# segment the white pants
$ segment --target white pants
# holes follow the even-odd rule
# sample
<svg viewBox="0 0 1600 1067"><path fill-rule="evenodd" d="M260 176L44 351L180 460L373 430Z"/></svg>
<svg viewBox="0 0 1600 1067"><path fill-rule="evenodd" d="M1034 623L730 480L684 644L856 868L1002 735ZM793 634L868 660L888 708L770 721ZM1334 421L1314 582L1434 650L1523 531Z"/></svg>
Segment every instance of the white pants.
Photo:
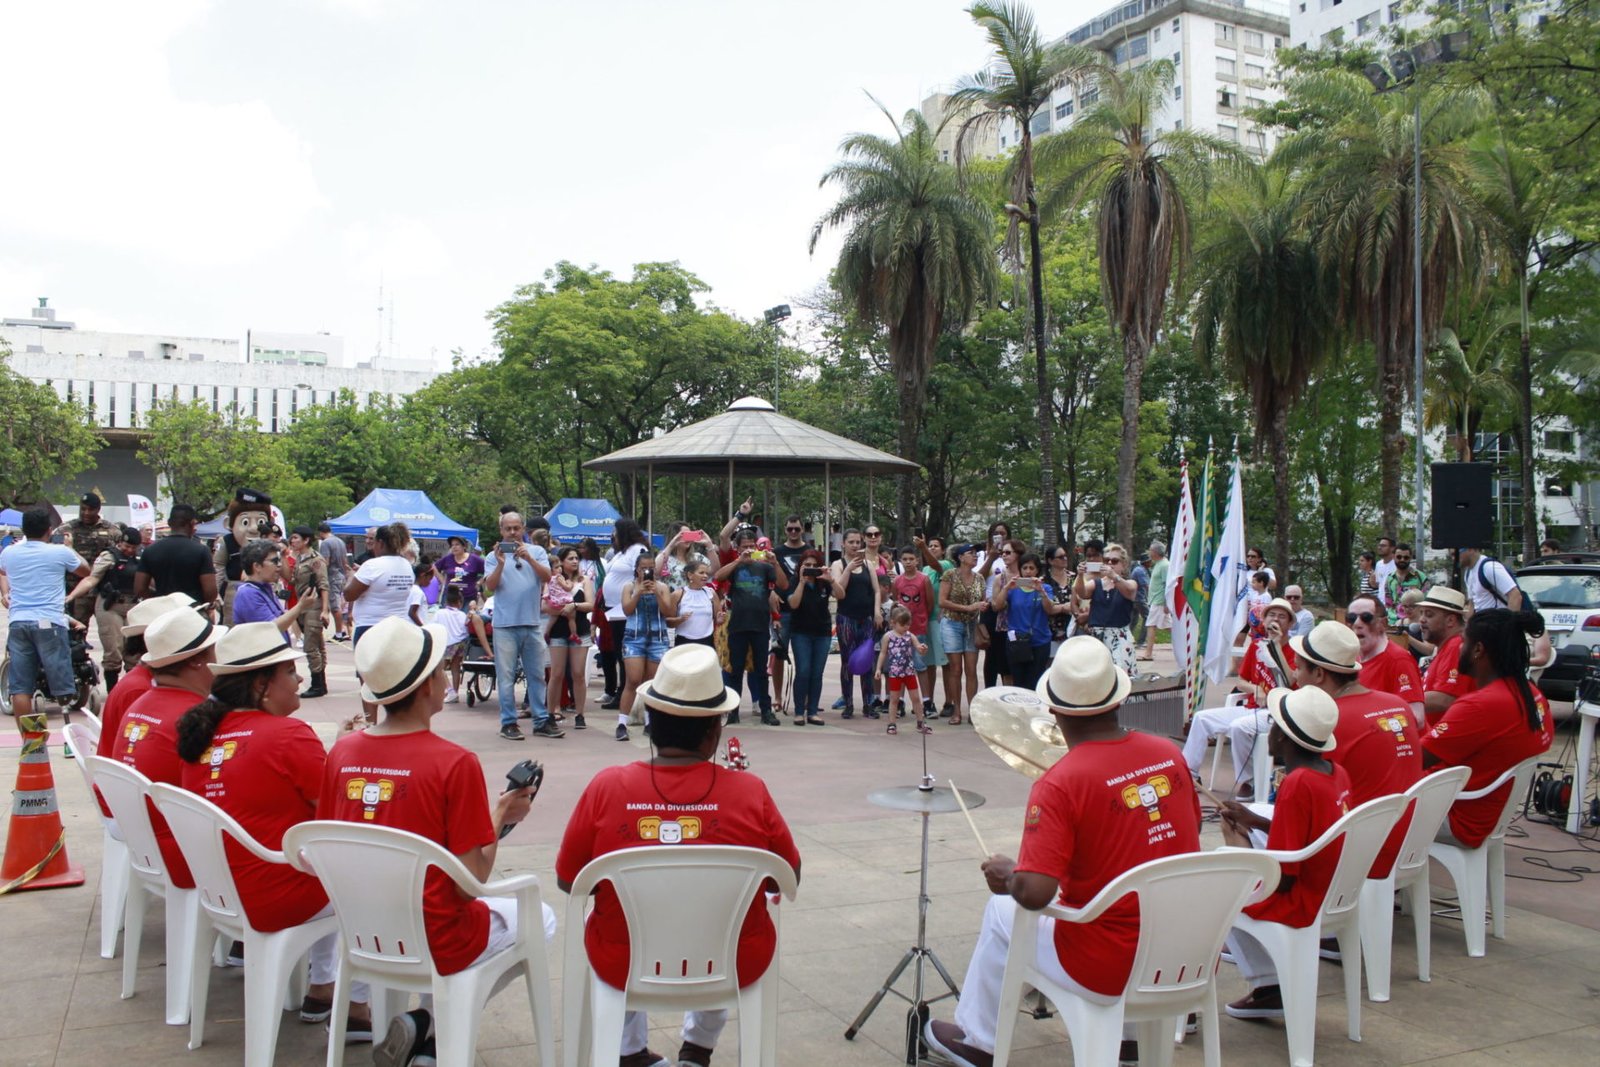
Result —
<svg viewBox="0 0 1600 1067"><path fill-rule="evenodd" d="M479 962L515 944L518 919L518 907L516 898L489 897L483 899L490 911L490 927L486 947L473 962ZM541 903L544 931L547 944L553 940L557 929L557 915L548 903ZM419 1008L432 1012L432 994L422 994L419 998Z"/></svg>
<svg viewBox="0 0 1600 1067"><path fill-rule="evenodd" d="M685 1013L681 1038L683 1042L692 1043L705 1049L714 1049L727 1020L727 1011L722 1009L707 1011L690 1011ZM649 1024L647 1013L640 1011L627 1011L624 1018L620 1055L626 1056L641 1052L646 1048Z"/></svg>
<svg viewBox="0 0 1600 1067"><path fill-rule="evenodd" d="M1237 968L1252 988L1277 984L1278 980L1276 969L1272 959L1260 942L1253 936L1234 927L1225 940L1225 945L1234 958ZM1249 810L1270 820L1275 806L1269 803L1257 802L1246 805ZM1252 847L1265 850L1267 843L1267 833L1258 829L1250 829L1249 834Z"/></svg>
<svg viewBox="0 0 1600 1067"><path fill-rule="evenodd" d="M1185 760L1192 773L1198 776L1203 774L1205 759L1210 742L1232 726L1239 719L1254 720L1255 710L1240 705L1200 710L1192 717L1189 732L1182 749ZM1232 750L1236 783L1247 780L1250 750L1248 745L1241 747L1235 743Z"/></svg>
<svg viewBox="0 0 1600 1067"><path fill-rule="evenodd" d="M978 939L966 972L954 1020L963 1033L965 1043L986 1052L994 1052L1001 989L1017 903L1008 895L991 895L985 909ZM1062 970L1053 936L1055 920L1041 915L1037 922L1037 966L1049 979L1088 1001L1101 1005L1114 1003L1118 999L1087 990ZM1132 1027L1124 1027L1124 1038L1133 1038Z"/></svg>

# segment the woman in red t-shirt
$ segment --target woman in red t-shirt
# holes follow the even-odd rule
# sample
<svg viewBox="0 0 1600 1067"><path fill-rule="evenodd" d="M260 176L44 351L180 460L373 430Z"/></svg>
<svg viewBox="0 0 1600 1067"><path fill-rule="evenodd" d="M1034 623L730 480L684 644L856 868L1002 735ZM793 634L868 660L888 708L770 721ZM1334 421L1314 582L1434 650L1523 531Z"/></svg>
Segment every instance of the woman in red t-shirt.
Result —
<svg viewBox="0 0 1600 1067"><path fill-rule="evenodd" d="M1265 699L1272 722L1267 741L1271 755L1288 769L1270 813L1229 800L1222 815L1225 832L1242 836L1252 831L1266 831L1265 848L1276 851L1296 851L1314 842L1349 810L1351 790L1348 772L1325 757L1335 749L1339 711L1334 699L1321 689L1309 687L1297 690L1275 689ZM1317 920L1337 865L1340 849L1332 846L1307 861L1284 865L1277 889L1265 899L1244 909L1250 917L1302 929ZM1255 938L1235 927L1226 943L1252 992L1225 1007L1228 1014L1238 1019L1283 1018L1282 996L1272 958Z"/></svg>
<svg viewBox="0 0 1600 1067"><path fill-rule="evenodd" d="M1550 748L1555 724L1544 696L1528 681L1529 649L1527 638L1544 634L1543 620L1537 613L1492 609L1475 613L1468 622L1462 638L1459 673L1472 676L1476 690L1458 698L1422 737L1424 771L1437 767L1468 766L1472 771L1462 791L1480 790L1517 764ZM1477 849L1493 831L1511 787L1510 782L1487 797L1455 802L1437 839Z"/></svg>
<svg viewBox="0 0 1600 1067"><path fill-rule="evenodd" d="M228 813L265 849L280 850L285 832L292 826L314 818L326 759L324 747L308 723L292 717L300 705L297 661L303 657L284 643L281 631L272 622L253 622L231 628L217 644L217 661L209 665L215 678L210 695L183 714L177 724L177 752L183 763L182 786ZM281 931L332 912L320 881L285 864L265 862L226 836L224 845L244 913L253 928L265 932ZM337 934L329 934L311 947L309 986L299 1012L302 1022L321 1023L331 1015L338 960ZM347 1034L350 1040L372 1040L367 986L354 982Z"/></svg>

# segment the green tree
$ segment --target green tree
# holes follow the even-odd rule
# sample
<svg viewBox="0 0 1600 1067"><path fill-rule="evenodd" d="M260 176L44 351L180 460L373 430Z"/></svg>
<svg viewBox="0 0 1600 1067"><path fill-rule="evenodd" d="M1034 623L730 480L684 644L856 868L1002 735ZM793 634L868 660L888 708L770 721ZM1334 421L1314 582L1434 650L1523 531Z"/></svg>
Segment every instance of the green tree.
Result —
<svg viewBox="0 0 1600 1067"><path fill-rule="evenodd" d="M1309 577L1329 594L1334 605L1345 605L1354 594L1355 551L1359 536L1364 544L1379 506L1369 473L1379 460L1382 439L1373 424L1377 409L1374 366L1365 352L1346 352L1331 360L1308 388L1305 401L1292 409L1288 428L1295 445L1294 465L1297 478L1312 484L1316 509L1301 508L1307 519L1312 517L1321 537L1307 537L1303 543L1319 543L1307 556Z"/></svg>
<svg viewBox="0 0 1600 1067"><path fill-rule="evenodd" d="M274 502L280 509L291 526L304 524L313 526L324 519L339 516L353 507L355 501L346 485L337 479L327 478L306 479L292 476L274 485L271 491Z"/></svg>
<svg viewBox="0 0 1600 1067"><path fill-rule="evenodd" d="M149 433L136 457L155 471L167 494L176 502L191 504L204 519L221 512L239 487L254 487L268 492L295 477L292 467L282 458L277 441L261 432L256 421L232 407L219 414L200 400L183 402L169 399L159 400L146 415L145 428Z"/></svg>
<svg viewBox="0 0 1600 1067"><path fill-rule="evenodd" d="M1212 159L1231 151L1215 139L1184 129L1156 132L1154 121L1175 80L1172 63L1161 59L1126 72L1104 71L1097 79L1099 95L1070 128L1039 143L1038 159L1044 190L1041 201L1046 214L1075 210L1092 201L1105 305L1123 340L1121 440L1117 454L1117 539L1131 546L1133 540L1142 385L1147 360L1165 315L1175 268L1180 282L1190 237L1190 196L1204 195Z"/></svg>
<svg viewBox="0 0 1600 1067"><path fill-rule="evenodd" d="M343 486L355 501L363 498L376 487L423 488L421 477L438 459L402 430L401 419L406 403L382 398L363 407L352 390L342 389L331 402L302 410L281 439L284 452L302 478L310 481L331 480Z"/></svg>
<svg viewBox="0 0 1600 1067"><path fill-rule="evenodd" d="M958 161L962 161L971 134L1011 122L1019 138L1017 152L1007 161L1006 176L1011 198L1006 207L1009 222L1006 245L1010 262L1020 265L1018 226L1026 226L1029 241L1028 284L1038 429L1039 486L1047 544L1062 536L1054 444L1055 406L1048 358L1040 230L1043 218L1035 184L1035 146L1033 130L1035 116L1049 107L1053 93L1065 84L1083 80L1102 66L1096 53L1062 43L1045 44L1030 9L1023 4L979 2L967 11L985 33L992 52L986 68L961 80L951 98L950 113L965 116L957 144Z"/></svg>
<svg viewBox="0 0 1600 1067"><path fill-rule="evenodd" d="M88 411L76 403L62 400L51 387L32 382L13 371L9 364L10 350L0 343L0 412L5 412L5 426L0 435L0 507L24 507L41 501L47 484L72 477L94 465L95 455L102 443Z"/></svg>
<svg viewBox="0 0 1600 1067"><path fill-rule="evenodd" d="M820 185L839 185L842 197L813 227L809 247L812 252L826 229L847 228L834 275L835 284L863 321L881 324L886 331L890 362L898 387L899 455L915 460L926 411L928 383L940 337L948 325L963 326L976 305L992 293L995 273L991 242L992 217L984 206L961 188L954 168L939 159L937 133L914 109L895 128L895 139L859 133L848 137L839 145L843 160L826 171ZM903 544L912 525L915 471L900 476L896 515L898 538Z"/></svg>
<svg viewBox="0 0 1600 1067"><path fill-rule="evenodd" d="M1308 235L1298 224L1289 173L1272 164L1242 168L1215 189L1204 218L1201 243L1196 255L1198 281L1191 313L1197 349L1204 360L1223 365L1251 398L1258 443L1265 442L1272 461L1274 488L1274 557L1284 584L1291 580L1292 487L1288 423L1290 410L1302 397L1310 377L1323 365L1335 342L1337 292Z"/></svg>

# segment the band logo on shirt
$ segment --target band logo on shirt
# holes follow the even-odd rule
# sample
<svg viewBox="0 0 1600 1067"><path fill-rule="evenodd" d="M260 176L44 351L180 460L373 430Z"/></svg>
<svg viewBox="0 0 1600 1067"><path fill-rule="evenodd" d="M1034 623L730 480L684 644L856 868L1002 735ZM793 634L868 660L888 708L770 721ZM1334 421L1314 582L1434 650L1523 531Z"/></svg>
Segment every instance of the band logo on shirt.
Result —
<svg viewBox="0 0 1600 1067"><path fill-rule="evenodd" d="M210 780L217 780L220 775L224 762L233 757L237 749L237 742L229 741L219 745L211 745L202 756L202 764L210 767Z"/></svg>
<svg viewBox="0 0 1600 1067"><path fill-rule="evenodd" d="M349 800L361 802L364 806L363 815L364 820L373 820L379 803L392 799L394 792L394 783L388 779L369 781L363 778L352 778L347 783L346 795Z"/></svg>
<svg viewBox="0 0 1600 1067"><path fill-rule="evenodd" d="M657 841L662 844L675 844L697 839L701 836L701 820L695 817L680 817L674 820L665 820L655 816L640 818L637 824L639 839L646 841Z"/></svg>
<svg viewBox="0 0 1600 1067"><path fill-rule="evenodd" d="M1405 728L1410 715L1403 716L1399 715L1380 716L1375 722L1380 730L1391 733L1396 744L1404 742Z"/></svg>
<svg viewBox="0 0 1600 1067"><path fill-rule="evenodd" d="M1156 775L1145 782L1136 785L1130 784L1122 790L1121 797L1129 810L1145 809L1151 822L1159 821L1162 817L1159 807L1160 799L1171 794L1171 780L1165 775Z"/></svg>
<svg viewBox="0 0 1600 1067"><path fill-rule="evenodd" d="M131 757L134 749L139 741L150 733L150 727L148 723L129 721L123 726L123 732L127 742L127 755Z"/></svg>

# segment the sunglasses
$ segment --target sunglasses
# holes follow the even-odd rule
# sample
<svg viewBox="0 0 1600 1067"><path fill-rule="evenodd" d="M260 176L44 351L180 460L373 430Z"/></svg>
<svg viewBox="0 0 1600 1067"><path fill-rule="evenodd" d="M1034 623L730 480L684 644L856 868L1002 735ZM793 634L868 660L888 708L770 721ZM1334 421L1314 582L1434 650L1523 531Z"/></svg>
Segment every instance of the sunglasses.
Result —
<svg viewBox="0 0 1600 1067"><path fill-rule="evenodd" d="M869 530L864 532L867 537L882 537L881 531L875 530Z"/></svg>
<svg viewBox="0 0 1600 1067"><path fill-rule="evenodd" d="M1013 550L1009 549L1004 549L1001 554L1008 556L1015 554Z"/></svg>
<svg viewBox="0 0 1600 1067"><path fill-rule="evenodd" d="M1296 594L1294 595L1287 595L1286 599L1293 601L1294 600L1301 600L1303 596Z"/></svg>
<svg viewBox="0 0 1600 1067"><path fill-rule="evenodd" d="M268 557L264 562L275 565L281 565L282 561L282 556L277 557Z"/></svg>
<svg viewBox="0 0 1600 1067"><path fill-rule="evenodd" d="M1353 624L1359 620L1365 624L1371 624L1376 620L1376 615L1371 612L1363 612L1361 613L1347 613L1345 617L1347 624Z"/></svg>
<svg viewBox="0 0 1600 1067"><path fill-rule="evenodd" d="M1104 561L1110 565L1118 565L1123 564L1124 560L1117 558L1109 558Z"/></svg>
<svg viewBox="0 0 1600 1067"><path fill-rule="evenodd" d="M786 532L801 532L802 528L799 526L786 526Z"/></svg>

